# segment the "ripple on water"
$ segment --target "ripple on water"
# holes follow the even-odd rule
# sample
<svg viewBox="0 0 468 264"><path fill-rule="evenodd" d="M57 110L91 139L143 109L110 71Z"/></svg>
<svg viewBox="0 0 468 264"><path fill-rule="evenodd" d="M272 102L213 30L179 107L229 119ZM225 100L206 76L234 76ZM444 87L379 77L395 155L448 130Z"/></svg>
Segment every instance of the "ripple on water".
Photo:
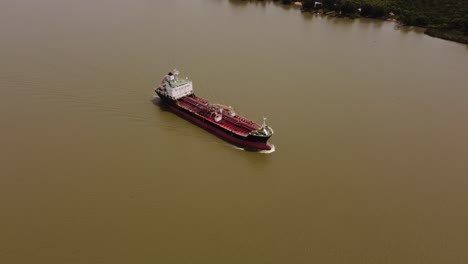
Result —
<svg viewBox="0 0 468 264"><path fill-rule="evenodd" d="M243 148L233 145L230 145L235 149L245 151L260 153L265 154L270 154L274 152L275 152L275 145L271 144L271 149L269 150L260 150L254 151Z"/></svg>

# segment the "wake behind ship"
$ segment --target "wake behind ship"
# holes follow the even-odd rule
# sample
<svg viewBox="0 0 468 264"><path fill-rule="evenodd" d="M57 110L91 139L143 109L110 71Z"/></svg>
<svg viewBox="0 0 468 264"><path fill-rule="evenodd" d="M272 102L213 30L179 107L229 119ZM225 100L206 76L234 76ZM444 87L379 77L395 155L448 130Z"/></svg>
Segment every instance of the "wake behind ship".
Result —
<svg viewBox="0 0 468 264"><path fill-rule="evenodd" d="M193 91L192 81L188 79L180 79L178 70L173 70L164 77L159 87L155 89L156 93L170 110L180 116L211 132L221 138L233 144L246 149L255 150L271 150L272 146L267 141L273 134L273 129L266 124L266 118L264 118L262 126L236 114L231 107L210 103L206 100L196 96Z"/></svg>

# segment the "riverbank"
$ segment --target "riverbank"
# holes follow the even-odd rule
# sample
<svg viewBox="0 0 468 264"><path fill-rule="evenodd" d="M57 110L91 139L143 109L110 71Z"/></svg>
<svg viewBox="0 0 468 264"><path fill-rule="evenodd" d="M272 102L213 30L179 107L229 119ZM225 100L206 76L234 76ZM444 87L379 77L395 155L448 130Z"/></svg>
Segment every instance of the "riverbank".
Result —
<svg viewBox="0 0 468 264"><path fill-rule="evenodd" d="M468 35L463 34L463 32L452 30L447 30L432 28L428 28L424 33L430 36L439 38L447 40L465 44L468 44Z"/></svg>
<svg viewBox="0 0 468 264"><path fill-rule="evenodd" d="M468 44L468 36L461 31L441 28L434 28L419 26L420 27L425 28L424 34L434 37L446 40L460 43L464 44ZM359 18L368 18L370 17L364 17L353 14L352 15L346 14L340 14L334 11L325 12L324 10L315 10L311 11L302 11L307 12L330 16L338 18L348 18L352 19ZM375 19L388 21L397 22L399 27L406 26L402 21L395 18L389 18L383 17L381 18L372 18L370 19Z"/></svg>
<svg viewBox="0 0 468 264"><path fill-rule="evenodd" d="M293 5L303 12L319 13L334 17L359 18L367 18L396 21L402 26L414 26L426 28L425 34L431 36L461 43L468 44L468 7L465 0L434 0L428 3L422 0L320 0L304 0L300 1L282 0L274 0L272 1L285 5ZM264 0L255 0L260 1L264 2Z"/></svg>

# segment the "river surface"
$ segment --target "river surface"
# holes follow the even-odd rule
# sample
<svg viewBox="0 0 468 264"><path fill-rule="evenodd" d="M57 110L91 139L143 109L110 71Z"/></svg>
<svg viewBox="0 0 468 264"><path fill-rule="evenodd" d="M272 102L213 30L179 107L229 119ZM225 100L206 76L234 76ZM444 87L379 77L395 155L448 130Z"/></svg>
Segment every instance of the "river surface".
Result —
<svg viewBox="0 0 468 264"><path fill-rule="evenodd" d="M420 29L395 29L395 24L376 20L348 20L301 14L299 10L270 3L262 4L222 0L103 0L99 1L23 0L1 0L0 9L0 263L282 263L425 263L468 263L468 47L464 45L426 36ZM240 150L153 103L153 89L167 72L175 67L193 80L197 94L209 100L231 105L241 114L258 122L265 116L276 132L271 139L277 150L269 155Z"/></svg>

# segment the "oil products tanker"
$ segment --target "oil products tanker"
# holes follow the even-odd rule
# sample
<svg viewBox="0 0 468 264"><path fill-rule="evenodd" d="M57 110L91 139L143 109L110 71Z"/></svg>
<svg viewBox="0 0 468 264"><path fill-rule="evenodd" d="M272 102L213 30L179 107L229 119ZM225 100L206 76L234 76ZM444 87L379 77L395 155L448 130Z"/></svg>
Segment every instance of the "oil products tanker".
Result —
<svg viewBox="0 0 468 264"><path fill-rule="evenodd" d="M240 147L251 150L271 150L273 146L267 142L273 134L273 129L266 124L266 118L263 119L263 124L259 125L248 119L237 115L231 107L209 102L206 100L196 96L193 91L192 81L187 78L179 78L179 73L176 69L166 75L161 82L160 86L155 89L156 94L160 97L162 102L173 112L212 133L228 142Z"/></svg>

